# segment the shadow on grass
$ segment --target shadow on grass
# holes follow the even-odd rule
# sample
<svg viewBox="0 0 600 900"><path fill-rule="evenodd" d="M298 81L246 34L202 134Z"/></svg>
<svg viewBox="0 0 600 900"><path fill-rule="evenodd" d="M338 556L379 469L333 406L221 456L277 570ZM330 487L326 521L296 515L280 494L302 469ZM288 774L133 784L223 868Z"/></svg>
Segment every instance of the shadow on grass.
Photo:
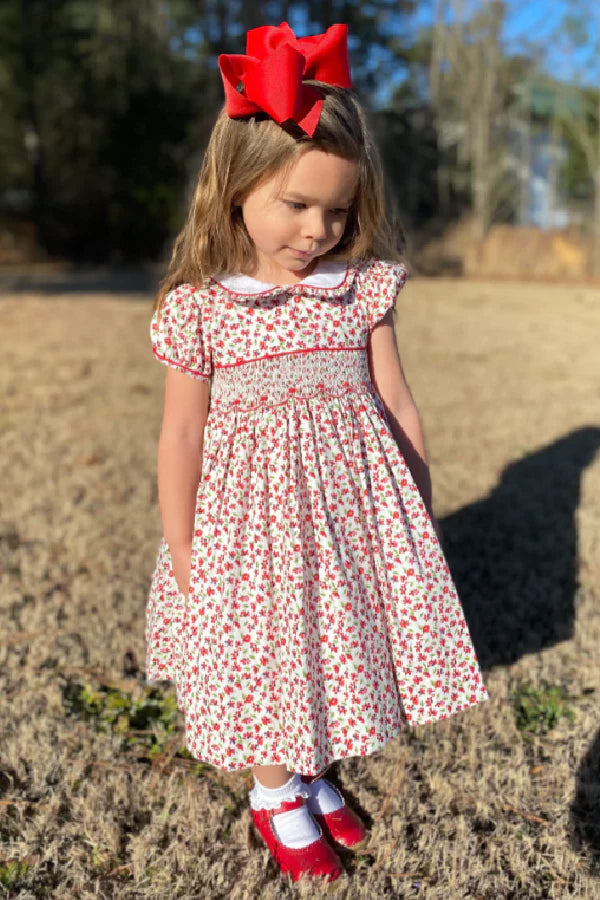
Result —
<svg viewBox="0 0 600 900"><path fill-rule="evenodd" d="M578 548L575 515L579 503L581 475L600 447L600 427L588 426L575 431L505 468L498 484L488 496L441 519L445 553L465 612L480 663L484 669L499 665L510 665L522 656L571 638L574 627Z"/></svg>
<svg viewBox="0 0 600 900"><path fill-rule="evenodd" d="M600 819L599 815L600 805L600 730L595 736L586 755L578 769L575 796L570 808L571 839L573 848L578 852L590 851L593 859L594 873L600 877Z"/></svg>

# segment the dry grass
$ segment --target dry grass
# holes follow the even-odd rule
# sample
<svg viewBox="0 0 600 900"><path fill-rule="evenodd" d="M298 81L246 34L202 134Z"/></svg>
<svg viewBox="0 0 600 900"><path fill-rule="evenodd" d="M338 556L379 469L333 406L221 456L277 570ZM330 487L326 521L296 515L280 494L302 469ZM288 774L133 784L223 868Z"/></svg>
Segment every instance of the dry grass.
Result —
<svg viewBox="0 0 600 900"><path fill-rule="evenodd" d="M600 292L581 287L422 281L412 282L399 309L398 335L406 370L426 423L437 504L449 555L483 663L492 700L461 717L406 733L375 757L342 761L334 774L371 826L368 849L344 855L345 873L327 895L348 898L600 898L600 759L599 704L600 470L594 457L600 443L597 338L600 321ZM0 305L3 334L0 479L6 496L0 517L2 643L0 647L0 895L24 898L248 898L311 897L322 893L314 884L291 885L281 879L250 828L246 797L248 777L205 768L198 772L176 754L182 729L153 756L138 735L128 748L123 734L67 715L66 686L113 684L123 697L140 697L145 600L160 533L155 484L155 458L164 370L151 359L147 335L149 302L145 297L9 294ZM551 730L530 735L517 729L510 691L527 682L564 686L573 718L560 718Z"/></svg>

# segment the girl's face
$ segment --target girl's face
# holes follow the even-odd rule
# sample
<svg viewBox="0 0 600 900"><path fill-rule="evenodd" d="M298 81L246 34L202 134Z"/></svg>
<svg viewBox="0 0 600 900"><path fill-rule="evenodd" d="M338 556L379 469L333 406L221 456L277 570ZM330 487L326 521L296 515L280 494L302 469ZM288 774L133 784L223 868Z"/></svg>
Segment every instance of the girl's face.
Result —
<svg viewBox="0 0 600 900"><path fill-rule="evenodd" d="M300 155L284 179L277 174L263 182L250 193L242 204L242 214L247 231L255 246L258 258L258 269L250 274L262 281L278 284L293 283L308 276L316 266L318 258L333 248L343 236L349 210L354 198L358 179L358 163L322 151L312 149Z"/></svg>

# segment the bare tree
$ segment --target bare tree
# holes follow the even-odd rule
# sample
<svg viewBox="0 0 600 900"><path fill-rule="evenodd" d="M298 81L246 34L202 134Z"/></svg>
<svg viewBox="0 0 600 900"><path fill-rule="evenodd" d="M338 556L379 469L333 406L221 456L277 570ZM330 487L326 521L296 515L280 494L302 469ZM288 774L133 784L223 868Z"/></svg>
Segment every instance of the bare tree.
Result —
<svg viewBox="0 0 600 900"><path fill-rule="evenodd" d="M499 43L504 7L502 0L493 0L483 15L482 39L473 47L472 74L473 78L472 85L479 84L479 96L478 103L475 97L470 109L470 129L472 153L472 189L475 232L476 237L483 238L488 229L492 218L492 178L493 172L491 148L493 119L499 107L499 72L502 59L502 54Z"/></svg>
<svg viewBox="0 0 600 900"><path fill-rule="evenodd" d="M435 114L436 126L436 141L438 154L437 181L439 211L442 218L447 220L450 210L450 175L444 138L446 133L444 112L445 107L442 101L442 65L446 49L446 37L448 0L436 0L434 23L432 31L429 70L429 80L430 102Z"/></svg>
<svg viewBox="0 0 600 900"><path fill-rule="evenodd" d="M502 92L501 87L504 58L500 42L500 34L505 12L504 0L483 0L466 19L462 0L436 0L429 71L430 100L435 113L440 164L438 174L438 189L440 212L444 215L448 212L451 187L466 168L471 196L475 235L483 238L491 222L494 210L494 185L504 166L493 143L493 130L502 110Z"/></svg>
<svg viewBox="0 0 600 900"><path fill-rule="evenodd" d="M568 11L560 26L560 34L563 52L566 58L565 65L568 70L568 80L563 84L562 123L583 153L593 190L592 213L591 220L593 239L593 249L591 265L593 275L600 276L600 7L577 0L571 0Z"/></svg>

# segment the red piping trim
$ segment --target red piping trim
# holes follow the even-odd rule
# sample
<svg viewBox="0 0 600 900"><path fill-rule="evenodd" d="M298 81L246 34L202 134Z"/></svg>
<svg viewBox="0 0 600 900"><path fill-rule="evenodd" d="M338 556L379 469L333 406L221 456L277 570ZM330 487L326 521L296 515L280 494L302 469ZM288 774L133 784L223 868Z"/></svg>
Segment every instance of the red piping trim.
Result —
<svg viewBox="0 0 600 900"><path fill-rule="evenodd" d="M230 364L220 365L215 365L212 369L220 369L236 367L257 361L268 359L274 359L282 356L291 355L295 355L303 353L311 353L317 351L327 351L334 352L340 350L363 350L368 349L368 345L359 345L361 346L338 347L318 347L302 349L294 351L287 351L277 354L269 354L259 357ZM192 373L204 378L210 378L210 374L205 374L182 364L162 355L153 347L152 350L155 356L160 360L176 367Z"/></svg>
<svg viewBox="0 0 600 900"><path fill-rule="evenodd" d="M222 365L215 365L213 369L218 369L236 367L248 363L268 359L272 359L287 355L293 355L303 353L310 353L315 351L326 350L334 352L338 350L363 350L367 349L368 345L362 345L351 347L317 347L297 350L295 351L287 351L277 354L270 354L249 360L244 360L235 363Z"/></svg>
<svg viewBox="0 0 600 900"><path fill-rule="evenodd" d="M160 361L165 362L180 369L190 372L200 377L205 378L210 378L210 374L205 374L170 359L169 358L158 353L154 346L152 349L154 354Z"/></svg>
<svg viewBox="0 0 600 900"><path fill-rule="evenodd" d="M225 291L236 296L253 297L261 296L279 289L283 292L286 290L305 287L322 292L336 290L343 286L348 279L351 269L356 268L346 266L346 271L342 280L337 285L330 287L322 287L312 284L307 284L305 279L299 282L283 285L275 285L262 291L250 293L246 292L239 292L227 287L211 276L211 281Z"/></svg>

